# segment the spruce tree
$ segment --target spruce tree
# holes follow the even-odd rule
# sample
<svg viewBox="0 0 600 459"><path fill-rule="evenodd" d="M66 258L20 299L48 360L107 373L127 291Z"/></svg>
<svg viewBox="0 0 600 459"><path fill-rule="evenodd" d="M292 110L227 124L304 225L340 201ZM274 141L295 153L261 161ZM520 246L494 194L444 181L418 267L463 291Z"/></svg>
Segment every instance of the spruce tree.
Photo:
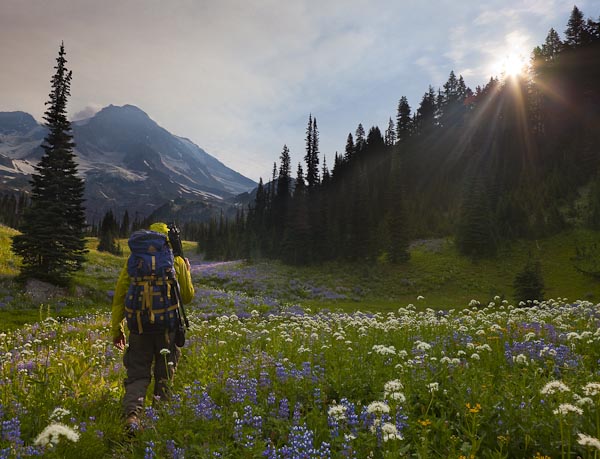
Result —
<svg viewBox="0 0 600 459"><path fill-rule="evenodd" d="M468 182L464 192L456 236L456 245L461 253L475 259L495 255L497 248L495 229L493 222L490 200L488 194L485 181L480 177L472 177Z"/></svg>
<svg viewBox="0 0 600 459"><path fill-rule="evenodd" d="M50 81L52 87L44 116L48 132L42 145L44 153L31 180L31 206L26 210L21 228L22 234L13 237L13 251L22 257L21 279L35 278L59 285L66 285L72 277L73 273L81 269L86 253L84 236L85 218L83 203L84 183L77 173L71 129L71 124L67 118L67 100L70 95L72 72L66 68L65 45L61 43L55 68L56 72Z"/></svg>
<svg viewBox="0 0 600 459"><path fill-rule="evenodd" d="M574 48L587 43L589 37L587 32L583 14L578 8L577 6L574 6L569 19L565 33L565 44L569 47Z"/></svg>
<svg viewBox="0 0 600 459"><path fill-rule="evenodd" d="M406 97L402 96L399 102L397 112L397 125L396 123L397 140L400 142L406 140L410 135L412 131L412 123L411 108Z"/></svg>
<svg viewBox="0 0 600 459"><path fill-rule="evenodd" d="M557 57L563 48L563 44L558 34L554 28L551 28L548 34L544 43L541 48L541 55L546 62L551 62L555 61Z"/></svg>
<svg viewBox="0 0 600 459"><path fill-rule="evenodd" d="M529 301L542 301L545 287L541 269L541 264L539 260L534 261L530 255L525 265L521 271L516 274L513 283L514 293L516 301L526 303Z"/></svg>
<svg viewBox="0 0 600 459"><path fill-rule="evenodd" d="M392 120L390 116L388 124L388 127L385 132L385 142L386 146L393 146L396 142L396 132L393 120Z"/></svg>
<svg viewBox="0 0 600 459"><path fill-rule="evenodd" d="M105 251L113 254L120 255L122 252L118 239L120 229L117 221L111 209L105 215L100 226L99 235L99 243L97 247L97 251Z"/></svg>
<svg viewBox="0 0 600 459"><path fill-rule="evenodd" d="M388 200L389 200L389 209L386 219L389 232L389 245L388 250L389 258L392 263L401 263L409 260L410 256L409 249L408 220L405 207L403 186L400 175L400 161L397 157L392 160L391 177L391 183Z"/></svg>
<svg viewBox="0 0 600 459"><path fill-rule="evenodd" d="M354 141L355 148L354 155L362 153L366 146L366 133L362 124L363 123L359 123L355 133L355 143Z"/></svg>
<svg viewBox="0 0 600 459"><path fill-rule="evenodd" d="M416 128L419 132L425 129L433 124L436 111L436 98L434 90L430 84L428 91L424 94L419 107L417 111L417 124Z"/></svg>
<svg viewBox="0 0 600 459"><path fill-rule="evenodd" d="M345 149L344 160L346 163L350 162L350 161L354 155L355 151L355 146L352 134L350 132L348 135Z"/></svg>
<svg viewBox="0 0 600 459"><path fill-rule="evenodd" d="M127 210L125 210L119 232L120 237L126 237L129 235L130 229L130 221L129 214Z"/></svg>
<svg viewBox="0 0 600 459"><path fill-rule="evenodd" d="M319 172L318 168L319 162L319 147L318 132L316 118L313 119L310 114L307 130L306 143L306 153L305 157L306 167L306 180L308 189L311 191L319 184Z"/></svg>
<svg viewBox="0 0 600 459"><path fill-rule="evenodd" d="M290 194L291 172L291 160L289 148L284 144L280 159L280 165L278 178L277 185L277 196L283 199L287 199Z"/></svg>

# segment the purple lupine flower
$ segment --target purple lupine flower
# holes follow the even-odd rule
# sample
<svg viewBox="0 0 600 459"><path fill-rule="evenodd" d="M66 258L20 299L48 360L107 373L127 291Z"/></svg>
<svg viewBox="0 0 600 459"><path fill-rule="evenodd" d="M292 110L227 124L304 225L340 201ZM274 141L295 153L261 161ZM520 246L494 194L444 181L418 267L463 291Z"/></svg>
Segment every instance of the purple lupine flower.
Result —
<svg viewBox="0 0 600 459"><path fill-rule="evenodd" d="M9 442L18 447L23 445L24 443L21 437L21 426L20 421L18 417L15 417L9 420L2 421L2 439Z"/></svg>
<svg viewBox="0 0 600 459"><path fill-rule="evenodd" d="M285 368L281 362L277 362L275 365L277 378L281 381L284 382L288 379L288 374Z"/></svg>
<svg viewBox="0 0 600 459"><path fill-rule="evenodd" d="M185 449L176 447L175 441L173 440L167 440L166 443L166 448L167 452L169 455L170 459L184 459L184 450Z"/></svg>
<svg viewBox="0 0 600 459"><path fill-rule="evenodd" d="M302 405L300 402L296 402L294 407L293 418L293 424L298 425L300 421L301 417L301 411Z"/></svg>
<svg viewBox="0 0 600 459"><path fill-rule="evenodd" d="M288 419L289 417L289 403L288 399L284 397L280 401L279 406L279 410L278 417L284 419Z"/></svg>
<svg viewBox="0 0 600 459"><path fill-rule="evenodd" d="M155 450L154 452L155 445L153 441L150 441L146 442L146 443L144 459L155 459L156 457Z"/></svg>

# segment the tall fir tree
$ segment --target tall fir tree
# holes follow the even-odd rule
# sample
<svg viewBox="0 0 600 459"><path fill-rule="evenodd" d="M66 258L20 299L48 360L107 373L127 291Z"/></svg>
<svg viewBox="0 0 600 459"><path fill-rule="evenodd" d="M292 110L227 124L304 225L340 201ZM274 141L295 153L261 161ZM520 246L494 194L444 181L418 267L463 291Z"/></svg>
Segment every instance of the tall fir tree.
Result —
<svg viewBox="0 0 600 459"><path fill-rule="evenodd" d="M492 216L493 216L486 183L481 177L471 177L464 191L458 224L456 239L456 243L458 248L461 253L475 259L483 258L496 255L497 246L495 230Z"/></svg>
<svg viewBox="0 0 600 459"><path fill-rule="evenodd" d="M113 254L120 255L122 250L118 240L120 230L119 225L111 209L104 216L100 226L98 238L99 238L99 242L97 248L98 251L105 251Z"/></svg>
<svg viewBox="0 0 600 459"><path fill-rule="evenodd" d="M417 111L417 126L415 126L417 132L421 132L434 124L435 117L436 111L436 98L434 88L430 85L427 92L424 94L419 107Z"/></svg>
<svg viewBox="0 0 600 459"><path fill-rule="evenodd" d="M352 134L350 132L348 135L345 149L344 160L346 163L350 162L355 152L355 146Z"/></svg>
<svg viewBox="0 0 600 459"><path fill-rule="evenodd" d="M574 6L567 24L567 27L565 31L565 45L571 48L575 48L588 42L588 35L584 18L583 13L579 10L577 6Z"/></svg>
<svg viewBox="0 0 600 459"><path fill-rule="evenodd" d="M312 118L310 114L308 123L306 139L306 153L305 157L306 167L306 181L308 190L311 191L317 187L319 183L319 139L316 118Z"/></svg>
<svg viewBox="0 0 600 459"><path fill-rule="evenodd" d="M120 233L120 237L125 237L129 234L130 228L130 220L128 210L125 210L119 232Z"/></svg>
<svg viewBox="0 0 600 459"><path fill-rule="evenodd" d="M397 115L396 131L396 135L398 142L405 141L410 135L412 131L412 123L411 108L406 97L407 96L402 96L398 104Z"/></svg>
<svg viewBox="0 0 600 459"><path fill-rule="evenodd" d="M366 147L366 133L362 123L359 123L355 133L355 139L354 144L355 146L354 150L354 154L359 154L363 152Z"/></svg>
<svg viewBox="0 0 600 459"><path fill-rule="evenodd" d="M408 220L405 208L403 185L400 174L400 161L396 156L392 161L390 174L391 178L391 184L388 199L388 213L386 218L389 232L389 246L388 248L389 258L392 263L401 263L410 260L409 245Z"/></svg>
<svg viewBox="0 0 600 459"><path fill-rule="evenodd" d="M24 259L21 270L21 278L35 278L59 285L67 285L74 273L82 268L86 252L84 235L85 225L85 217L83 203L84 183L77 173L71 129L71 124L67 118L67 100L70 95L72 73L66 66L64 43L61 43L55 67L56 71L51 80L51 90L44 117L48 131L42 146L44 153L31 180L31 205L26 211L21 229L22 233L13 238L13 250Z"/></svg>
<svg viewBox="0 0 600 459"><path fill-rule="evenodd" d="M515 301L522 305L531 305L531 302L536 301L543 301L545 286L541 268L541 264L539 260L534 260L530 253L528 259L523 269L514 276L513 284Z"/></svg>
<svg viewBox="0 0 600 459"><path fill-rule="evenodd" d="M559 35L554 28L551 28L548 34L544 43L541 48L541 54L543 58L546 62L551 62L555 61L557 57L560 53L563 47L563 44L561 40Z"/></svg>
<svg viewBox="0 0 600 459"><path fill-rule="evenodd" d="M280 165L277 186L277 196L284 198L288 198L290 194L291 172L291 160L289 148L284 144L280 159Z"/></svg>
<svg viewBox="0 0 600 459"><path fill-rule="evenodd" d="M388 127L385 132L385 142L386 146L393 146L396 142L396 130L392 119L390 116L388 124Z"/></svg>

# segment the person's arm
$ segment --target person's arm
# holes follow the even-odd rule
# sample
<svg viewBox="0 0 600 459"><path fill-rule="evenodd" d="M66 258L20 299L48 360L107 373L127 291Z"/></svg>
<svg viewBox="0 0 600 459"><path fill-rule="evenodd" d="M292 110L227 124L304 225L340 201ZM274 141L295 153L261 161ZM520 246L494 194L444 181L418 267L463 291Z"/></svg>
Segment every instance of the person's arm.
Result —
<svg viewBox="0 0 600 459"><path fill-rule="evenodd" d="M130 282L130 278L127 271L127 265L125 265L121 271L116 285L112 303L111 322L111 334L113 342L119 349L124 348L125 342L124 320L125 316L125 299Z"/></svg>
<svg viewBox="0 0 600 459"><path fill-rule="evenodd" d="M194 297L195 292L194 287L192 283L189 261L179 256L175 256L174 262L176 274L180 289L181 299L184 304L190 303Z"/></svg>

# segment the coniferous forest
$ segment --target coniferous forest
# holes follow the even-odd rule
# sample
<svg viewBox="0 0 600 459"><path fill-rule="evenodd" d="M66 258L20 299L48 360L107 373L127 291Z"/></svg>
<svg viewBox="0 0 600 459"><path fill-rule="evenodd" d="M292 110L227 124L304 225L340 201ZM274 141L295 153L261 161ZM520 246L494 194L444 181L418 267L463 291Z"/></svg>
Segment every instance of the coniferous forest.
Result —
<svg viewBox="0 0 600 459"><path fill-rule="evenodd" d="M260 181L254 200L232 220L222 217L200 227L188 228L199 242L199 248L209 259L276 258L295 265L334 260L384 260L395 263L407 261L409 241L421 238L453 236L459 252L472 258L494 256L499 246L516 239L545 237L577 224L600 229L600 20L588 19L574 6L562 36L552 28L543 43L532 51L529 70L522 75L493 77L484 85L469 89L462 76L452 71L442 88L427 87L418 107L410 107L406 96L399 99L397 113L384 129L359 125L348 134L345 151L336 153L332 164L327 164L320 150L317 117L312 113L307 120L304 163L290 164L290 150L284 145L269 182Z"/></svg>

